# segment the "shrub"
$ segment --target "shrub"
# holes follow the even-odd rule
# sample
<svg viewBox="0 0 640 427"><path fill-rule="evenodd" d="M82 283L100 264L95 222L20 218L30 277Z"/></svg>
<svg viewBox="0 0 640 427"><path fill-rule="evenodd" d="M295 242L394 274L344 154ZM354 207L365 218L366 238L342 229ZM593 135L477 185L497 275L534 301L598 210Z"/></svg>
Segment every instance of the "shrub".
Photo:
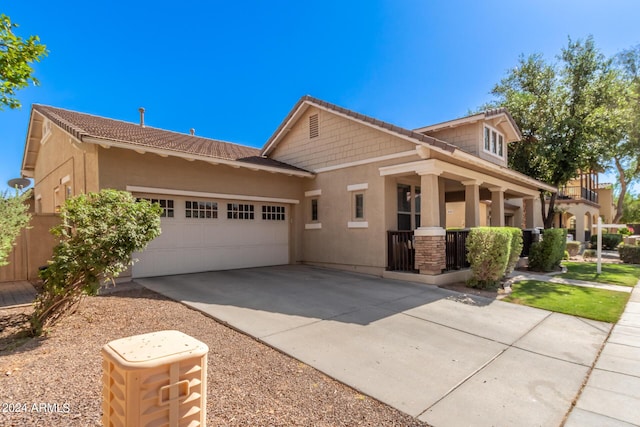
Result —
<svg viewBox="0 0 640 427"><path fill-rule="evenodd" d="M614 233L603 233L602 236L602 244L604 249L614 250L618 245L622 242L623 236L622 234ZM597 248L597 233L591 236L590 240L592 248Z"/></svg>
<svg viewBox="0 0 640 427"><path fill-rule="evenodd" d="M566 247L566 241L567 229L548 229L544 231L542 241L532 244L529 257L529 269L536 271L552 271L557 268L562 260Z"/></svg>
<svg viewBox="0 0 640 427"><path fill-rule="evenodd" d="M97 293L102 280L114 278L131 264L131 254L135 251L140 251L154 238L160 234L160 218L161 208L144 200L137 203L130 193L113 190L104 190L99 193L91 193L77 196L67 200L61 211L61 224L51 230L52 234L60 238L60 242L54 249L53 258L48 267L39 274L43 280L43 288L36 300L30 321L32 335L40 335L44 327L52 325L62 316L74 310L85 294L93 295Z"/></svg>
<svg viewBox="0 0 640 427"><path fill-rule="evenodd" d="M631 229L627 228L620 228L618 231L619 234L624 235L631 235L632 233Z"/></svg>
<svg viewBox="0 0 640 427"><path fill-rule="evenodd" d="M620 258L624 263L633 264L640 264L640 245L620 245L618 248Z"/></svg>
<svg viewBox="0 0 640 427"><path fill-rule="evenodd" d="M596 251L592 249L588 249L583 252L583 258L586 259L592 259L596 257Z"/></svg>
<svg viewBox="0 0 640 427"><path fill-rule="evenodd" d="M576 241L568 241L566 244L566 248L568 252L570 257L574 257L574 256L578 255L579 252L581 247L581 243Z"/></svg>
<svg viewBox="0 0 640 427"><path fill-rule="evenodd" d="M570 260L570 255L568 251L566 250L564 251L563 260L567 261Z"/></svg>
<svg viewBox="0 0 640 427"><path fill-rule="evenodd" d="M0 192L0 266L8 264L7 259L11 253L16 240L23 228L27 226L31 217L28 211L28 206L25 200L31 195L29 190L20 195L17 188L13 197L8 197L7 192Z"/></svg>
<svg viewBox="0 0 640 427"><path fill-rule="evenodd" d="M512 232L502 227L479 227L471 229L470 233L467 239L467 257L472 269L473 276L468 283L469 286L483 289L497 287L506 270L509 263L511 247Z"/></svg>
<svg viewBox="0 0 640 427"><path fill-rule="evenodd" d="M520 258L523 248L523 234L521 229L513 227L505 227L506 230L511 233L511 241L509 257L506 269L505 268L504 274L505 276L511 273L515 268Z"/></svg>

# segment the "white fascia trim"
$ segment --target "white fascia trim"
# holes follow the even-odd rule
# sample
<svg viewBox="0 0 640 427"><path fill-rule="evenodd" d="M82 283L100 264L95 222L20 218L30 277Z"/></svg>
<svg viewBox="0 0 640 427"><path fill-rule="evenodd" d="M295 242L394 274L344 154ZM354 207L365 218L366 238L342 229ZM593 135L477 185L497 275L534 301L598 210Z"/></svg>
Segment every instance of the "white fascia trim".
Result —
<svg viewBox="0 0 640 427"><path fill-rule="evenodd" d="M266 202L289 204L298 204L301 202L295 199L291 199L267 197L244 195L240 195L219 193L215 193L170 189L127 185L126 190L132 193L140 193L157 194L181 196L192 197L198 197L218 199L247 201Z"/></svg>
<svg viewBox="0 0 640 427"><path fill-rule="evenodd" d="M322 190L321 189L318 189L314 190L306 191L304 195L306 196L304 197L312 197L319 196L322 194Z"/></svg>
<svg viewBox="0 0 640 427"><path fill-rule="evenodd" d="M320 223L308 223L310 224L305 224L305 229L308 230L316 229L320 229L322 228L322 224Z"/></svg>
<svg viewBox="0 0 640 427"><path fill-rule="evenodd" d="M368 159L340 164L316 169L315 172L319 173L342 169L352 167L373 163L383 161L413 156L417 156L419 154L414 150L410 150L412 151L407 151L376 157Z"/></svg>
<svg viewBox="0 0 640 427"><path fill-rule="evenodd" d="M153 147L133 146L129 143L91 137L84 137L83 140L85 142L99 145L105 148L110 147L120 148L140 152L140 150L147 152L156 154L165 157L171 156L181 158L188 160L197 160L217 164L222 164L237 168L241 167L256 171L258 170L284 174L285 175L312 178L315 174L308 172L277 168L269 166L260 165L212 157L202 156L155 148Z"/></svg>
<svg viewBox="0 0 640 427"><path fill-rule="evenodd" d="M368 228L369 225L367 221L350 221L347 223L347 227L353 229L357 229Z"/></svg>
<svg viewBox="0 0 640 427"><path fill-rule="evenodd" d="M355 184L349 185L347 187L347 191L350 192L356 191L367 190L368 188L368 183L363 183L359 184Z"/></svg>

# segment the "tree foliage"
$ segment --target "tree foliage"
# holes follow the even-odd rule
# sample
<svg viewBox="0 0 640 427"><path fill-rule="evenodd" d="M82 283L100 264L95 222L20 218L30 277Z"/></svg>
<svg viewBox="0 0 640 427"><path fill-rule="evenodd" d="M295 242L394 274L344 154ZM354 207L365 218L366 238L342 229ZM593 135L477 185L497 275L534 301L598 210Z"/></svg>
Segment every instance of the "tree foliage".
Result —
<svg viewBox="0 0 640 427"><path fill-rule="evenodd" d="M521 56L516 67L508 71L507 75L491 90L496 100L488 105L494 107L502 106L508 109L522 132L523 140L509 145L509 163L512 168L537 179L560 188L580 173L598 167L603 153L602 141L599 136L612 77L611 62L599 53L591 37L583 41L569 41L558 57L559 63L549 63L539 54ZM547 229L552 225L556 195L541 192L542 214Z"/></svg>
<svg viewBox="0 0 640 427"><path fill-rule="evenodd" d="M636 223L640 223L640 196L635 196L631 194L627 193L624 198L622 206L621 213L620 222L628 224ZM640 230L634 230L634 234L640 234Z"/></svg>
<svg viewBox="0 0 640 427"><path fill-rule="evenodd" d="M13 109L22 106L16 96L17 90L27 87L31 83L37 85L38 81L33 75L33 69L31 64L38 61L47 54L46 46L41 44L38 36L31 36L25 39L16 35L14 31L19 25L10 21L10 17L0 13L0 111L6 106Z"/></svg>
<svg viewBox="0 0 640 427"><path fill-rule="evenodd" d="M61 213L61 224L50 231L62 241L54 248L53 257L47 269L42 272L43 290L37 297L31 321L31 332L35 335L41 334L43 329L54 324L61 316L74 310L84 295L95 295L99 289L103 280L115 278L132 263L131 253L144 249L149 242L160 234L160 218L161 208L144 200L137 202L130 193L113 190L102 190L101 192L77 196L66 201Z"/></svg>
<svg viewBox="0 0 640 427"><path fill-rule="evenodd" d="M21 194L16 190L15 195L10 197L7 192L0 193L0 266L7 265L7 259L12 250L16 240L22 229L26 227L30 220L31 216L28 212L28 206L26 202L30 195L30 190Z"/></svg>
<svg viewBox="0 0 640 427"><path fill-rule="evenodd" d="M640 44L616 55L616 63L618 67L610 99L610 105L608 109L608 120L604 128L607 151L606 156L609 160L618 177L618 196L615 216L612 222L617 222L622 219L627 190L632 183L640 178Z"/></svg>

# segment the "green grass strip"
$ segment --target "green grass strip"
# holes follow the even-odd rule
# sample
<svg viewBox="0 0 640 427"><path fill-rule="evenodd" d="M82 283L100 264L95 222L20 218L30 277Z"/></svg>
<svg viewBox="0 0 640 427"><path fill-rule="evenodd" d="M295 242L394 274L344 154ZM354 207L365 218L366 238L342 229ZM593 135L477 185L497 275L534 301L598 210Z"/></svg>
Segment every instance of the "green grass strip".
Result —
<svg viewBox="0 0 640 427"><path fill-rule="evenodd" d="M612 323L618 321L624 309L630 294L625 292L620 292L601 289L557 284L553 283L531 280L524 280L513 285L511 294L502 300L505 301L571 315Z"/></svg>
<svg viewBox="0 0 640 427"><path fill-rule="evenodd" d="M601 274L597 274L597 263L567 262L562 264L567 268L568 272L558 276L564 279L570 279L625 286L635 286L640 278L640 266L629 264L616 264L602 263Z"/></svg>

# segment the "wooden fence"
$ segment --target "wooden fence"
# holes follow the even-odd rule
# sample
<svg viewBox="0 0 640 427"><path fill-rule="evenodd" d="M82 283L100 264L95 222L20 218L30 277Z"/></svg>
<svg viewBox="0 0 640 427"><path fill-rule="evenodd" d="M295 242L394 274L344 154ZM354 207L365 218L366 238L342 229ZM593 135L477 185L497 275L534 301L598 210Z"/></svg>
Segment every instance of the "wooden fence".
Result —
<svg viewBox="0 0 640 427"><path fill-rule="evenodd" d="M47 265L47 261L51 258L53 247L57 244L57 240L48 231L60 222L58 215L52 214L34 214L30 222L29 228L22 231L17 240L13 250L8 259L9 264L4 266L0 267L0 282L5 282L27 280L36 280L38 277L38 270L40 266Z"/></svg>

